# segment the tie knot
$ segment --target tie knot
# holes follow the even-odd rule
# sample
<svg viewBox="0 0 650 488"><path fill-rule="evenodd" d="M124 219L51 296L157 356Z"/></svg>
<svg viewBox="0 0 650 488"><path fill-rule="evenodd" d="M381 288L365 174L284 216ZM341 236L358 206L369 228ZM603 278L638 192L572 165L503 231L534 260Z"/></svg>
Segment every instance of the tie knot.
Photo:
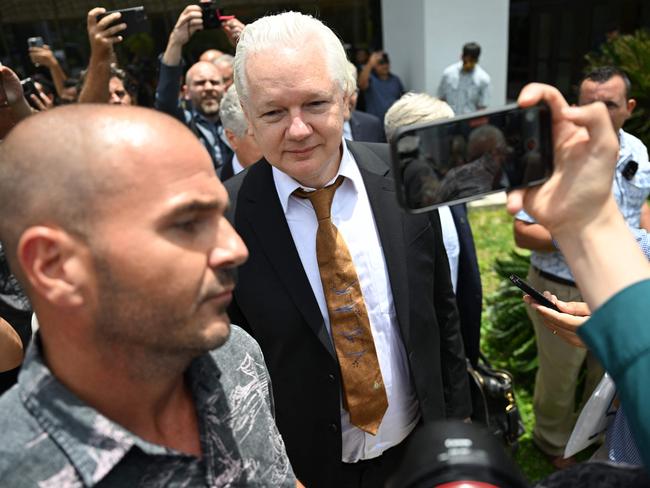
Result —
<svg viewBox="0 0 650 488"><path fill-rule="evenodd" d="M336 190L344 181L344 177L339 175L334 183L326 187L309 192L302 189L296 189L293 193L296 197L308 199L310 200L315 211L317 218L319 221L331 218L330 217L332 201Z"/></svg>

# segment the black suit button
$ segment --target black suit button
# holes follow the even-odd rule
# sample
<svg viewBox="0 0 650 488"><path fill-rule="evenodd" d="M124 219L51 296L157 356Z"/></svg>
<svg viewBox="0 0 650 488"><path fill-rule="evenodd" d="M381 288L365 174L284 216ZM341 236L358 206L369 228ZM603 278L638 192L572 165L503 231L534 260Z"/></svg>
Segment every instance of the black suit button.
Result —
<svg viewBox="0 0 650 488"><path fill-rule="evenodd" d="M331 382L334 382L336 378L334 374L330 374L329 373L328 378Z"/></svg>
<svg viewBox="0 0 650 488"><path fill-rule="evenodd" d="M333 423L329 425L330 430L334 433L336 433L338 432L338 428L337 424Z"/></svg>

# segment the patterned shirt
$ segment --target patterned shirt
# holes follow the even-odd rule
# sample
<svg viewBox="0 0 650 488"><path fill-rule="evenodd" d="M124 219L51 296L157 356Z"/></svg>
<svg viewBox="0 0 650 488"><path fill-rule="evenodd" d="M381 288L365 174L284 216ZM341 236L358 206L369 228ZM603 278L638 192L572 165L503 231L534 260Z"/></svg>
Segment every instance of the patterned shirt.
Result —
<svg viewBox="0 0 650 488"><path fill-rule="evenodd" d="M0 398L0 485L14 488L31 487L47 488L72 487L158 487L162 486L185 487L294 487L295 480L283 443L273 420L269 378L259 346L245 332L233 325L230 337L224 346L194 360L186 373L196 406L203 457L199 458L146 441L105 417L79 399L55 378L43 361L38 336L29 350L17 385Z"/></svg>
<svg viewBox="0 0 650 488"><path fill-rule="evenodd" d="M489 105L490 87L491 77L477 64L472 71L466 72L462 70L463 63L460 61L451 65L444 70L438 90L438 97L446 101L451 107L456 115L464 114L474 112Z"/></svg>
<svg viewBox="0 0 650 488"><path fill-rule="evenodd" d="M620 149L612 186L612 191L618 207L640 246L642 250L650 247L650 239L645 231L639 229L641 212L641 208L650 193L650 164L646 147L639 139L620 129L619 134ZM532 251L530 264L546 272L565 279L573 280L573 277L563 256L559 251L553 252L540 252ZM630 160L639 164L636 173L629 179L624 176L624 171ZM522 210L514 218L531 223L536 223L534 219Z"/></svg>

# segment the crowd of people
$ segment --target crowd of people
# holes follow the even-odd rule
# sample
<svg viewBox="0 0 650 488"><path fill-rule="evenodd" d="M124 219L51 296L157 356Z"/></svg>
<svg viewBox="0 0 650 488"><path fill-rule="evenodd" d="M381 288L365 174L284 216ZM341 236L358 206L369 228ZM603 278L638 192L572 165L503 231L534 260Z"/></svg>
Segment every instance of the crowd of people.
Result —
<svg viewBox="0 0 650 488"><path fill-rule="evenodd" d="M190 65L182 49L203 26L202 7L189 4L180 14L161 56L153 109L139 106L135 79L117 65L114 47L127 27L118 14L94 7L86 16L91 56L80 79L69 79L47 45L30 47L30 59L48 69L52 79L35 79L31 93L8 66L0 66L0 365L4 394L0 398L0 484L11 486L252 486L383 487L398 470L413 438L428 424L444 420L472 421L472 402L467 370L479 359L482 291L476 250L464 203L424 213L408 214L397 205L389 144L400 127L471 113L489 106L490 77L478 64L481 48L473 41L462 47L461 60L444 69L437 96L407 92L383 51L351 62L336 34L316 18L293 12L263 17L246 26L231 16L221 22L235 55L211 49ZM508 198L517 244L532 251L529 281L557 304L559 313L526 298L535 328L540 364L535 389L535 442L559 469L576 464L562 455L575 421L575 385L584 359L593 357L592 385L607 370L617 383L622 406L611 425L601 455L616 478L619 463L640 480L650 460L650 425L642 411L650 391L641 380L650 369L650 335L645 324L649 247L650 162L644 145L621 128L635 107L626 73L610 66L589 73L580 84L579 107L569 107L559 91L544 85L526 86L518 100L522 107L545 101L553 112L554 175L542 186L512 192ZM475 130L459 150L469 164L452 168L460 180L472 178L482 160L506 148L504 137L489 137L490 125Z"/></svg>

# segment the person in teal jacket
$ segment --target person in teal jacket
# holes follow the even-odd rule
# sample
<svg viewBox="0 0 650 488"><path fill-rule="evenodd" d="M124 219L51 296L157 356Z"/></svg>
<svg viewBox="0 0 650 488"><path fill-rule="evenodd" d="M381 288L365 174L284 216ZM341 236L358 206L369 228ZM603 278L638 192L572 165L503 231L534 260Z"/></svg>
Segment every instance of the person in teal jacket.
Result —
<svg viewBox="0 0 650 488"><path fill-rule="evenodd" d="M618 211L611 192L611 184L618 151L618 143L604 104L598 103L580 107L570 107L557 89L546 85L532 84L523 89L518 100L521 106L531 106L543 100L550 106L553 114L554 161L555 169L551 178L541 186L511 192L508 197L507 209L512 215L523 208L549 230L562 251L593 315L578 330L578 335L597 356L616 382L625 411L645 466L650 466L650 420L647 407L650 402L650 326L648 322L650 314L650 266ZM559 334L571 332L551 324Z"/></svg>

